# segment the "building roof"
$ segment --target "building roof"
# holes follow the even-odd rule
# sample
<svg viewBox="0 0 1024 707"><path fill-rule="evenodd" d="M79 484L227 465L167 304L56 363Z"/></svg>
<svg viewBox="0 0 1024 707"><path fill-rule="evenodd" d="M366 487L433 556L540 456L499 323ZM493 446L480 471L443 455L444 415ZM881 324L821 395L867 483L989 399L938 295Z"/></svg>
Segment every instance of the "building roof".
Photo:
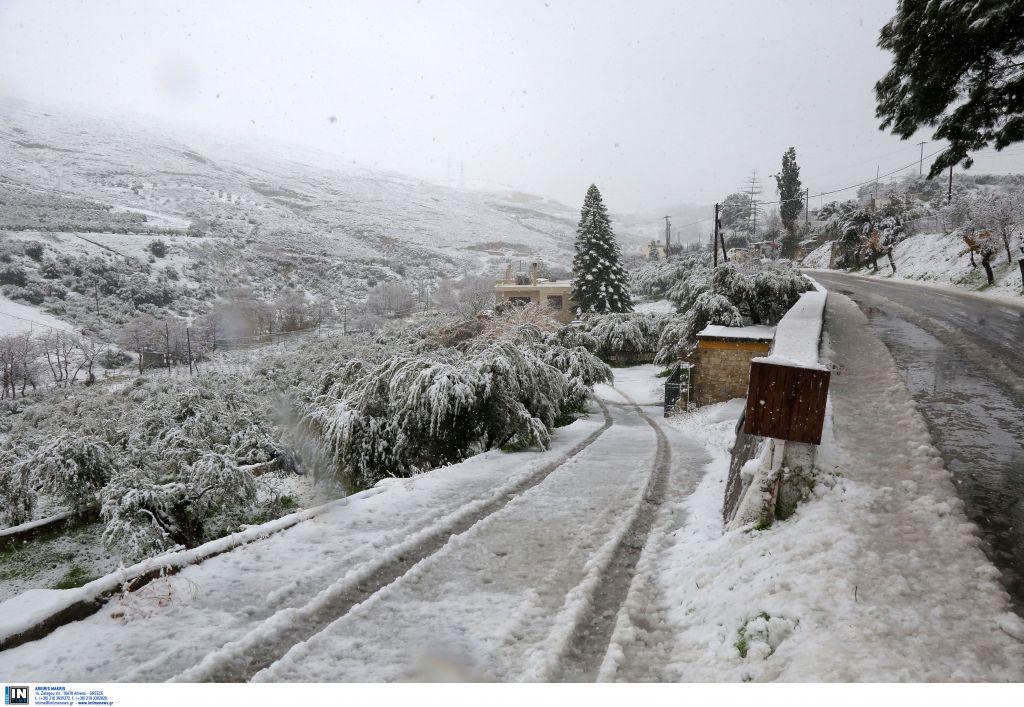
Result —
<svg viewBox="0 0 1024 707"><path fill-rule="evenodd" d="M754 341L772 341L775 334L775 327L761 325L738 327L731 327L719 325L710 325L697 334L698 338L731 339Z"/></svg>

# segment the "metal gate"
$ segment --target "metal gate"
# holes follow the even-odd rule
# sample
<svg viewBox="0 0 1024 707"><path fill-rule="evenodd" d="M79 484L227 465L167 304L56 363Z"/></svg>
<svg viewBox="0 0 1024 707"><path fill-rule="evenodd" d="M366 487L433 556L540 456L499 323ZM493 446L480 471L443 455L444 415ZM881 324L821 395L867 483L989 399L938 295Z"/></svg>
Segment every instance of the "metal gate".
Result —
<svg viewBox="0 0 1024 707"><path fill-rule="evenodd" d="M690 374L691 364L680 364L665 382L664 409L664 416L669 417L676 407L677 402L682 400L685 408L690 400Z"/></svg>

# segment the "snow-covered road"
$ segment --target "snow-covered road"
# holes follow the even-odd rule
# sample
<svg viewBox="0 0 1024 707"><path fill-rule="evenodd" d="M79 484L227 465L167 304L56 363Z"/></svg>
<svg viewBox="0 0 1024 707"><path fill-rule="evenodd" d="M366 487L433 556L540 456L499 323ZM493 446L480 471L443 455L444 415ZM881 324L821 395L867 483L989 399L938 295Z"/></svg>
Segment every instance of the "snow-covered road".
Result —
<svg viewBox="0 0 1024 707"><path fill-rule="evenodd" d="M1024 303L1017 304L939 288L826 273L814 273L816 277L836 291L849 295L866 314L871 330L884 341L928 425L935 444L956 481L969 518L983 530L991 558L999 568L1019 612L1024 612L1024 415L1024 359L1019 348L1024 338Z"/></svg>
<svg viewBox="0 0 1024 707"><path fill-rule="evenodd" d="M30 681L193 680L393 680L414 677L475 677L508 680L595 677L662 495L684 476L691 489L705 461L703 447L660 421L653 366L625 372L617 390L601 386L602 411L557 432L550 451L513 454L490 452L459 465L373 488L298 526L217 557L153 584L152 588L110 603L89 619L66 625L46 638L0 653L0 672Z"/></svg>

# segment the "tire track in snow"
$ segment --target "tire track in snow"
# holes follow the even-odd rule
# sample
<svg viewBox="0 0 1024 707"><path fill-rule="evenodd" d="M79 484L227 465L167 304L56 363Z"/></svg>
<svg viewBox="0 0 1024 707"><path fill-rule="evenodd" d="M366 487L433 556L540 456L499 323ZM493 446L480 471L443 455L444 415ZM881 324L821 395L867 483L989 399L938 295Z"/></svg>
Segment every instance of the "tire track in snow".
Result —
<svg viewBox="0 0 1024 707"><path fill-rule="evenodd" d="M280 610L244 636L210 653L197 665L174 677L171 681L200 682L244 682L279 659L294 645L310 638L388 585L398 580L412 568L444 547L452 537L466 532L479 522L499 511L515 498L538 485L559 468L589 447L614 423L605 402L594 396L604 415L604 424L561 457L543 466L501 495L472 504L452 514L438 524L413 534L404 542L383 551L380 560L355 569L319 593L303 607Z"/></svg>
<svg viewBox="0 0 1024 707"><path fill-rule="evenodd" d="M640 557L654 524L660 506L665 497L670 469L671 453L667 437L661 427L631 398L620 390L615 389L654 430L657 436L657 448L654 463L646 485L634 510L634 514L611 555L596 577L590 577L584 582L593 585L589 605L576 622L553 678L557 681L579 682L596 680L608 649L616 624L618 615L632 584Z"/></svg>

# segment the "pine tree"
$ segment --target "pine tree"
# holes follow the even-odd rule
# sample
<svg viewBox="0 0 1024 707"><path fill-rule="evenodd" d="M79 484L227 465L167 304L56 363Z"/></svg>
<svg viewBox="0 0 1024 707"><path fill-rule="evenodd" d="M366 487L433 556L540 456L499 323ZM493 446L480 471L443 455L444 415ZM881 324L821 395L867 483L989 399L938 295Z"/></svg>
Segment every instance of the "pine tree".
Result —
<svg viewBox="0 0 1024 707"><path fill-rule="evenodd" d="M572 297L579 313L613 313L630 312L634 309L627 285L627 276L619 261L620 253L601 194L595 185L591 185L586 194L577 231L573 269Z"/></svg>
<svg viewBox="0 0 1024 707"><path fill-rule="evenodd" d="M780 200L779 211L782 222L789 234L795 234L797 220L803 208L803 190L799 175L800 169L796 162L795 148L791 147L782 155L782 167L780 173L775 176Z"/></svg>
<svg viewBox="0 0 1024 707"><path fill-rule="evenodd" d="M947 167L960 163L967 169L973 162L970 153L992 145L998 150L1024 139L1024 63L1020 59L1024 41L1024 16L1019 0L988 0L984 2L935 2L931 0L900 0L893 18L881 29L878 46L894 54L891 68L875 87L877 101L876 116L882 119L881 126L907 140L923 128L936 127L931 139L949 143L933 162L927 177L935 177Z"/></svg>

